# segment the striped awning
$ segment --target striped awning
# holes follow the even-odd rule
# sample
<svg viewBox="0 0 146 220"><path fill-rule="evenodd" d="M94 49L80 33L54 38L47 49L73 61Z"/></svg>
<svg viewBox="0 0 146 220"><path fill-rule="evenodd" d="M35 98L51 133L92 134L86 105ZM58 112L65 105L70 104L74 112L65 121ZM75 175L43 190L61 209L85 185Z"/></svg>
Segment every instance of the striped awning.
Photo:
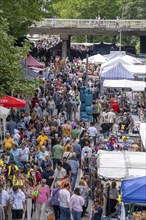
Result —
<svg viewBox="0 0 146 220"><path fill-rule="evenodd" d="M130 80L134 79L134 76L120 63L119 63L111 69L106 72L105 71L103 75L101 75L101 80L109 79L114 80L118 80L125 79Z"/></svg>

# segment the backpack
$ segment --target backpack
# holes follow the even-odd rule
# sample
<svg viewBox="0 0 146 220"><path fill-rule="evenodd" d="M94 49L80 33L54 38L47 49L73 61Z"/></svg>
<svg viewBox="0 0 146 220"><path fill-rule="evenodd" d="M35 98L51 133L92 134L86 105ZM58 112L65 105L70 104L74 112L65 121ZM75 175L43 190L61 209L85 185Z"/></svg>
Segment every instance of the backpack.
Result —
<svg viewBox="0 0 146 220"><path fill-rule="evenodd" d="M38 170L36 173L36 180L37 182L41 182L42 178L42 176L40 172Z"/></svg>

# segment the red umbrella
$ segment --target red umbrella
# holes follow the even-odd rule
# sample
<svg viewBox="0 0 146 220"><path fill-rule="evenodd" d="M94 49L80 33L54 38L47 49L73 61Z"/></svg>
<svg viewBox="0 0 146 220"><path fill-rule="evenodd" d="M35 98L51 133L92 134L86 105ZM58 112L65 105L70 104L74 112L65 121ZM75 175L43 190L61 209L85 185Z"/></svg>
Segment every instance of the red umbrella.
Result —
<svg viewBox="0 0 146 220"><path fill-rule="evenodd" d="M26 102L27 101L23 100L9 96L5 96L1 98L0 99L0 106L2 106L8 108L24 108L26 106Z"/></svg>

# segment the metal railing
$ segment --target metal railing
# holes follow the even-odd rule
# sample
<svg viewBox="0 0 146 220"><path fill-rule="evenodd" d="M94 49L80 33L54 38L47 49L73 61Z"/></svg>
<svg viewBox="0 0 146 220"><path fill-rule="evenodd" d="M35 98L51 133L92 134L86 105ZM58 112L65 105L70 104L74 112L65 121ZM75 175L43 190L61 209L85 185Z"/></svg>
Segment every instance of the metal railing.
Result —
<svg viewBox="0 0 146 220"><path fill-rule="evenodd" d="M35 27L41 27L60 28L95 28L114 29L146 29L146 20L99 20L101 21L94 19L45 19L41 21L32 26Z"/></svg>

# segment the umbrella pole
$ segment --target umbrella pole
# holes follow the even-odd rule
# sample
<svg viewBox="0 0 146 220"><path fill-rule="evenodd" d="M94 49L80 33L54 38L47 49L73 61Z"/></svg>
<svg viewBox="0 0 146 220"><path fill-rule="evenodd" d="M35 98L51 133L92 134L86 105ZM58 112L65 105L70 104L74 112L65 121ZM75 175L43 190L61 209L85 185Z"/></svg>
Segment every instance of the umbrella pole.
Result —
<svg viewBox="0 0 146 220"><path fill-rule="evenodd" d="M3 119L0 119L0 139L1 137L0 144L0 148L2 148L2 131L3 133L2 129L3 130L2 126L3 122Z"/></svg>

